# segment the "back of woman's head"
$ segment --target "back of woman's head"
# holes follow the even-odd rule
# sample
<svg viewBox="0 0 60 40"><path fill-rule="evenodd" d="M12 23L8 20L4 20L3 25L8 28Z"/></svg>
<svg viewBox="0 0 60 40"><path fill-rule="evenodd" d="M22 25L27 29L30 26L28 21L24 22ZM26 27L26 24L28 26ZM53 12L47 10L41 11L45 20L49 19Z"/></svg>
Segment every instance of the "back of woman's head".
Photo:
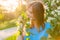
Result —
<svg viewBox="0 0 60 40"><path fill-rule="evenodd" d="M41 26L45 26L43 25L44 23L44 7L42 3L40 2L34 2L29 4L27 9L30 9L28 8L32 7L32 13L33 15L40 24Z"/></svg>

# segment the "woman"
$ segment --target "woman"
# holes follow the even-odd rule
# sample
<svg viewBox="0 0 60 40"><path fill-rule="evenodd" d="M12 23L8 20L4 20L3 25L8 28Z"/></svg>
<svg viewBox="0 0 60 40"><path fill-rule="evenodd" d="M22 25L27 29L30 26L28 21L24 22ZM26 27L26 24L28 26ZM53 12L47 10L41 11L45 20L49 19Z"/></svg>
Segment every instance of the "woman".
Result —
<svg viewBox="0 0 60 40"><path fill-rule="evenodd" d="M25 34L24 36L24 40L42 40L42 39L43 37L46 38L48 37L48 35L46 31L50 28L51 28L51 27L50 23L44 21L44 10L45 12L43 4L40 2L32 2L34 3L30 3L27 8L27 12L28 16L30 19L30 28L28 30L26 27L26 35L24 32L23 34ZM47 40L48 39L43 39L43 40Z"/></svg>

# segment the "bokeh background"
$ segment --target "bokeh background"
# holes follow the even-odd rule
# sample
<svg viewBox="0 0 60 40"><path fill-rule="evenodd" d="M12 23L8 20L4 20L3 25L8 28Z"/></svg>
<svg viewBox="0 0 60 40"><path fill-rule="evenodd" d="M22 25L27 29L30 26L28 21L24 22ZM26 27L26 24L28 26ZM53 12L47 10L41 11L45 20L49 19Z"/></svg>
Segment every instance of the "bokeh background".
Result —
<svg viewBox="0 0 60 40"><path fill-rule="evenodd" d="M0 0L0 40L17 40L15 39L19 36L20 32L17 30L22 30L22 29L25 25L28 29L29 25L29 20L31 20L27 17L26 12L26 8L29 3L33 1L39 1L43 3L45 8L45 22L50 22L52 26L52 28L48 30L47 31L49 35L50 36L46 39L51 40L60 40L60 0ZM44 36L43 38L40 40L44 40Z"/></svg>

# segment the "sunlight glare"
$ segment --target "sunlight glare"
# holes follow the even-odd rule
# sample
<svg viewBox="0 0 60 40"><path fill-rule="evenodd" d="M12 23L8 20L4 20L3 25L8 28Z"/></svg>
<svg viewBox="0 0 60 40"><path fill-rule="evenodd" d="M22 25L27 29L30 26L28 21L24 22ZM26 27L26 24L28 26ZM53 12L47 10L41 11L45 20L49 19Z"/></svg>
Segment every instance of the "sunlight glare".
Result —
<svg viewBox="0 0 60 40"><path fill-rule="evenodd" d="M2 5L7 11L11 12L15 11L15 10L18 5L18 1L16 0L0 0L0 5Z"/></svg>

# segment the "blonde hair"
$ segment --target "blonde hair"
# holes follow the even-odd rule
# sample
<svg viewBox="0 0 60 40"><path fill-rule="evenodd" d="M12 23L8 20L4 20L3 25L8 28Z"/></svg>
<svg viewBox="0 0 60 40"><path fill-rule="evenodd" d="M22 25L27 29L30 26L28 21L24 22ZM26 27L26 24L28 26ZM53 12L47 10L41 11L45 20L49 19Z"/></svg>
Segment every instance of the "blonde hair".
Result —
<svg viewBox="0 0 60 40"><path fill-rule="evenodd" d="M39 22L38 25L41 25L38 27L37 25L38 29L40 26L42 26L43 29L44 27L44 5L40 2L32 2L34 3L30 3L27 8L28 10L31 6L32 7L32 11L34 16L37 20ZM32 20L31 26L33 27L34 25Z"/></svg>

